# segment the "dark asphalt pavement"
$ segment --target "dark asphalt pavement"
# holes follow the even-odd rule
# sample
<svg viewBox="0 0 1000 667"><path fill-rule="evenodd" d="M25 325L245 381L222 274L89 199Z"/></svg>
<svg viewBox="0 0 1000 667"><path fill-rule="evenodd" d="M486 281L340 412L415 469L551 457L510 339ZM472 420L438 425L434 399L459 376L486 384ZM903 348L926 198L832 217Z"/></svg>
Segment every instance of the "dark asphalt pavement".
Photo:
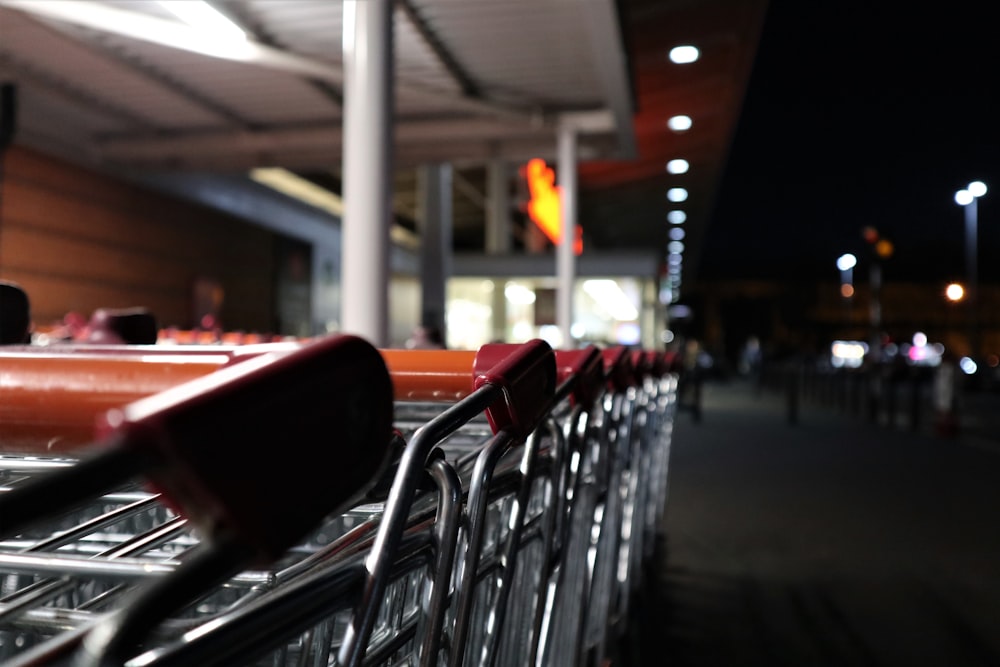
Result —
<svg viewBox="0 0 1000 667"><path fill-rule="evenodd" d="M689 666L742 665L796 666L817 665L961 666L1000 665L1000 445L979 437L948 439L876 426L822 407L802 405L795 425L789 423L781 395L757 393L746 383L706 384L702 420L697 424L686 411L678 415L672 447L669 496L660 551L643 587L625 664Z"/></svg>

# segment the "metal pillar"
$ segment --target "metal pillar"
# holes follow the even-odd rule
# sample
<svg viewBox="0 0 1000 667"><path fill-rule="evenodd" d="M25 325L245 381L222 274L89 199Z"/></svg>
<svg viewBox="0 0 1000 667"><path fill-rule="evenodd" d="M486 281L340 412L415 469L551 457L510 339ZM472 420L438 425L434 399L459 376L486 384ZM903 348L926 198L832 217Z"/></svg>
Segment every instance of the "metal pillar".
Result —
<svg viewBox="0 0 1000 667"><path fill-rule="evenodd" d="M979 338L979 311L978 302L979 298L978 277L978 242L977 197L972 197L970 202L964 206L965 220L965 258L968 279L967 294L968 335L970 348L969 357L978 358L980 345Z"/></svg>
<svg viewBox="0 0 1000 667"><path fill-rule="evenodd" d="M344 106L343 189L344 197L342 287L342 327L345 332L362 336L377 346L388 346L388 271L391 187L390 182L393 143L391 117L394 106L392 96L393 55L392 0L345 0L343 13Z"/></svg>
<svg viewBox="0 0 1000 667"><path fill-rule="evenodd" d="M577 217L577 140L576 130L564 123L560 128L558 138L558 179L561 190L562 238L557 251L557 271L556 312L557 326L562 334L564 347L570 349L574 347L571 329L573 322L573 291L575 280L575 263L574 246Z"/></svg>
<svg viewBox="0 0 1000 667"><path fill-rule="evenodd" d="M492 255L509 255L512 250L509 180L509 166L504 160L494 159L488 164L487 181L486 253ZM506 297L504 292L505 284L504 279L495 279L491 305L491 327L493 340L506 340Z"/></svg>
<svg viewBox="0 0 1000 667"><path fill-rule="evenodd" d="M882 282L882 268L878 257L873 257L871 262L869 279L871 296L870 297L870 318L871 330L870 353L873 359L880 364L882 360L882 306L881 302Z"/></svg>
<svg viewBox="0 0 1000 667"><path fill-rule="evenodd" d="M452 167L449 163L420 166L417 173L418 197L418 222L421 240L420 252L421 262L421 324L426 327L436 327L444 337L446 330L446 285L451 273L452 241Z"/></svg>
<svg viewBox="0 0 1000 667"><path fill-rule="evenodd" d="M512 248L509 183L508 176L508 166L506 162L497 159L490 162L488 166L487 179L486 244L486 253L491 254L508 254Z"/></svg>

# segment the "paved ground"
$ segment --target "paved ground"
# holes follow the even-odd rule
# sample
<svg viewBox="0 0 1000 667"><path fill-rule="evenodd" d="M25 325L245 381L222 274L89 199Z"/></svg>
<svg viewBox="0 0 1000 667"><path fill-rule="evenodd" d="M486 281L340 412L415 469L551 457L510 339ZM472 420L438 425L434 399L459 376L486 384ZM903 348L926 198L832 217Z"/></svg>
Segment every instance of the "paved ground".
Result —
<svg viewBox="0 0 1000 667"><path fill-rule="evenodd" d="M675 431L663 541L644 590L626 665L714 666L719 665L850 665L935 666L1000 665L1000 446L982 438L949 440L872 425L827 409L801 405L797 424L789 425L780 396L755 394L748 385L710 384L705 387L703 419L695 424L690 414L680 413Z"/></svg>

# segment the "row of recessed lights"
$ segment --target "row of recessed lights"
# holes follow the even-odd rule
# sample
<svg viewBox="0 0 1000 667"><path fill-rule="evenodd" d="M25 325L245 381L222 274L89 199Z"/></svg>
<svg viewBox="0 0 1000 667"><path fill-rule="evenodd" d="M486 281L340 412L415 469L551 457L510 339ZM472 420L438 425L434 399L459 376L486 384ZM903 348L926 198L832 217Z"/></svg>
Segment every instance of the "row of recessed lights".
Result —
<svg viewBox="0 0 1000 667"><path fill-rule="evenodd" d="M668 233L669 239L667 246L667 270L669 289L669 301L674 302L679 301L683 258L685 231L681 226L687 219L686 212L680 208L674 208L667 213L667 220L671 226ZM674 63L680 65L693 63L699 59L700 53L697 47L689 45L680 45L670 49L669 58ZM693 123L688 115L677 115L667 119L667 126L672 132L681 133L690 130ZM675 158L666 162L666 171L673 176L687 173L690 168L689 162L681 158ZM670 187L666 194L669 203L680 204L688 199L687 189L680 187Z"/></svg>

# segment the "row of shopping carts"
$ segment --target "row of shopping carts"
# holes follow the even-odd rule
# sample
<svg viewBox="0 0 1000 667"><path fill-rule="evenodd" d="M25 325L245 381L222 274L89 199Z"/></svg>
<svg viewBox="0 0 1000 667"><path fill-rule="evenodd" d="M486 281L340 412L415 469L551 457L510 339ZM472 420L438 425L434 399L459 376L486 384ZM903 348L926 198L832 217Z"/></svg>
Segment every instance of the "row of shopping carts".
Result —
<svg viewBox="0 0 1000 667"><path fill-rule="evenodd" d="M331 336L304 343L221 347L95 346L38 350L14 347L0 353L0 658L8 665L598 665L613 655L651 552L666 499L668 458L678 379L664 354L620 348L555 351L543 342L486 345L477 351L377 349L355 336Z"/></svg>

